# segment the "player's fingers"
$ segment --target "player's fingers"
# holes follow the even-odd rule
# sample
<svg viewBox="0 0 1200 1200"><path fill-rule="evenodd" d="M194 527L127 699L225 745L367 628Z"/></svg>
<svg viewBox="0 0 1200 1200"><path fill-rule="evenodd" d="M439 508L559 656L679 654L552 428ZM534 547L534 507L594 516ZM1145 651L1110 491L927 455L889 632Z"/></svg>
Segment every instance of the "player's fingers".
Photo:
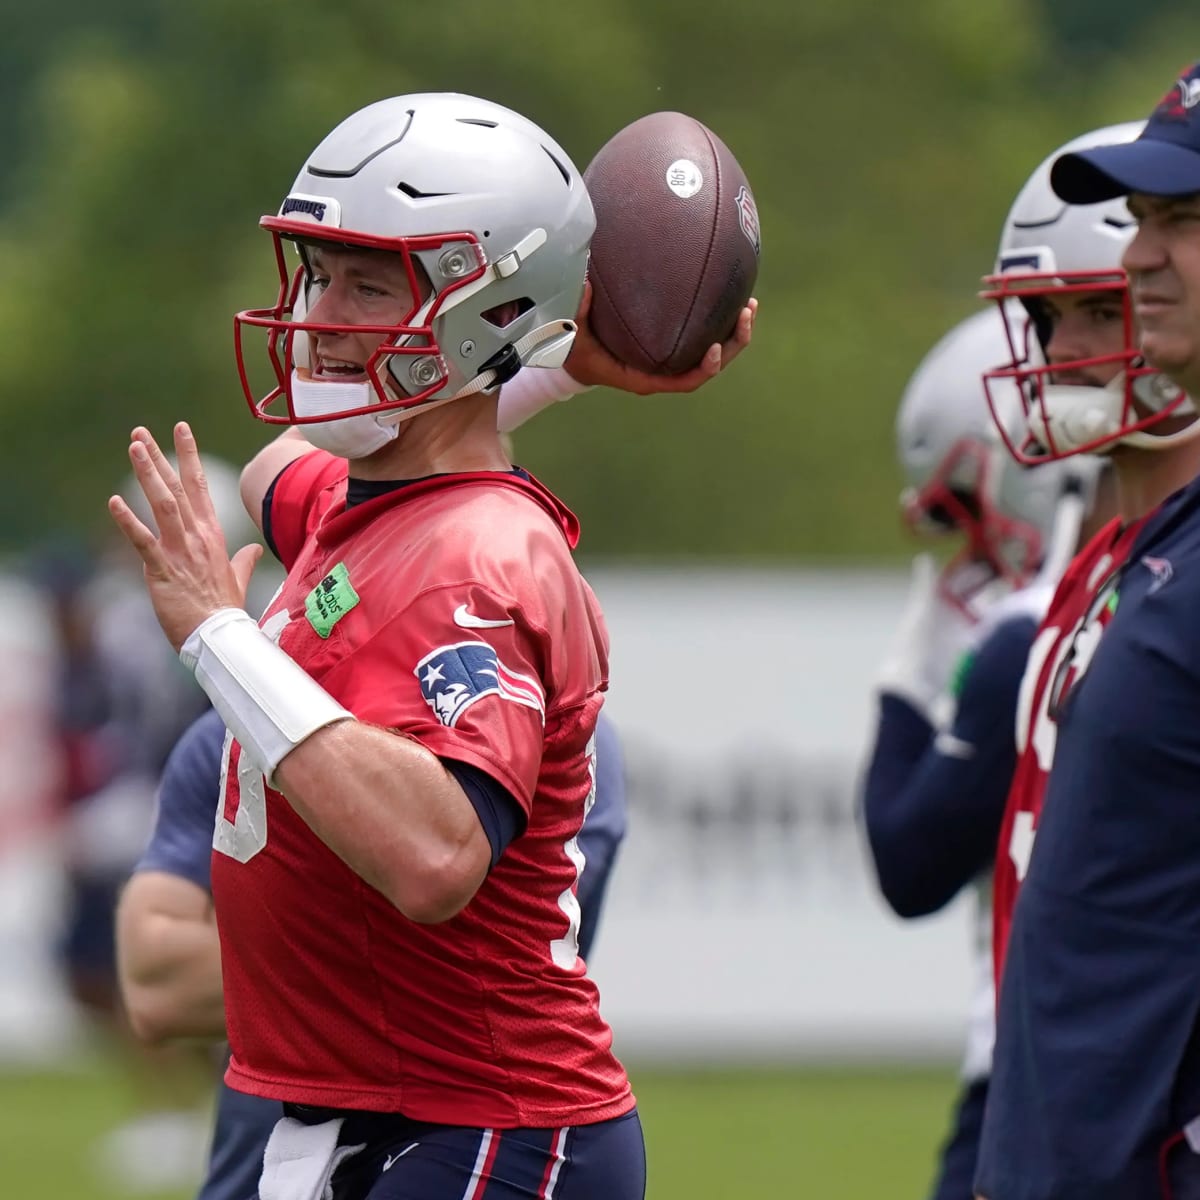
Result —
<svg viewBox="0 0 1200 1200"><path fill-rule="evenodd" d="M155 470L175 499L182 521L187 525L192 518L191 506L178 472L176 468L163 452L156 440L145 427L136 427L130 437L145 446Z"/></svg>
<svg viewBox="0 0 1200 1200"><path fill-rule="evenodd" d="M253 573L263 554L263 547L257 543L252 543L241 548L236 552L231 560L231 564L242 598L244 599Z"/></svg>
<svg viewBox="0 0 1200 1200"><path fill-rule="evenodd" d="M751 343L757 308L757 299L751 298L747 305L741 310L733 333L721 347L721 367L726 366Z"/></svg>
<svg viewBox="0 0 1200 1200"><path fill-rule="evenodd" d="M693 392L718 374L721 368L721 345L713 344L706 352L700 363L690 370L678 375L651 375L639 372L630 372L636 376L636 381L632 381L628 390L635 390L640 394L646 395L656 393L678 394Z"/></svg>
<svg viewBox="0 0 1200 1200"><path fill-rule="evenodd" d="M129 456L136 478L149 504L158 528L160 538L167 541L177 541L183 537L186 528L184 507L187 503L178 480L153 440L143 428L135 431L129 449ZM174 485L162 473L164 464Z"/></svg>
<svg viewBox="0 0 1200 1200"><path fill-rule="evenodd" d="M152 531L136 516L122 497L117 494L109 498L108 509L114 521L123 534L138 553L149 571L155 572L161 567L161 553L157 539Z"/></svg>
<svg viewBox="0 0 1200 1200"><path fill-rule="evenodd" d="M180 422L174 428L174 439L182 490L195 517L202 522L219 528L219 522L217 518L196 441L189 425L185 422Z"/></svg>
<svg viewBox="0 0 1200 1200"><path fill-rule="evenodd" d="M740 312L733 332L724 343L714 343L709 347L699 365L690 372L676 378L677 386L668 390L681 391L692 391L719 373L750 344L757 307L757 300L752 298Z"/></svg>
<svg viewBox="0 0 1200 1200"><path fill-rule="evenodd" d="M757 318L758 302L756 298L751 297L740 314L734 337L742 344L749 344L752 338L754 324Z"/></svg>

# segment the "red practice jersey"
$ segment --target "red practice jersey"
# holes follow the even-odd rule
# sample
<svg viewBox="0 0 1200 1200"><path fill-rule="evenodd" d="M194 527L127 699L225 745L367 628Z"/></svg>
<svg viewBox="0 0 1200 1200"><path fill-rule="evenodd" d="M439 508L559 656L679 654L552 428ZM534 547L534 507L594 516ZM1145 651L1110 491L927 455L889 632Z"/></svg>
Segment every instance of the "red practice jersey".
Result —
<svg viewBox="0 0 1200 1200"><path fill-rule="evenodd" d="M212 883L218 917L232 1058L226 1079L237 1089L277 1099L330 1107L393 1112L429 1122L503 1128L588 1124L625 1114L635 1103L577 949L577 836L595 791L594 728L607 680L607 636L598 604L570 557L578 529L573 515L535 481L498 471L430 477L345 510L346 462L318 453L299 458L277 480L269 505L269 532L290 574L261 620L264 631L358 719L411 736L439 757L473 765L500 781L524 810L528 820L462 913L435 926L412 923L328 849L231 743L214 844Z"/></svg>
<svg viewBox="0 0 1200 1200"><path fill-rule="evenodd" d="M1111 521L1079 552L1065 572L1031 648L1020 690L1015 729L1018 756L999 837L993 884L993 949L996 987L998 992L1017 894L1030 860L1057 738L1055 710L1086 669L1115 604L1118 572L1130 552L1143 521L1122 527L1120 520Z"/></svg>

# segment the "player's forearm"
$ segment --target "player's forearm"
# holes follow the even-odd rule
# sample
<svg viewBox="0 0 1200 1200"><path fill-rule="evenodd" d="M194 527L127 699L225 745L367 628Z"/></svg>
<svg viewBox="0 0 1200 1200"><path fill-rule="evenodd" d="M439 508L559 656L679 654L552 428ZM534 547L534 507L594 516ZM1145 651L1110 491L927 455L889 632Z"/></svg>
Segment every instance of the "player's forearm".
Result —
<svg viewBox="0 0 1200 1200"><path fill-rule="evenodd" d="M485 877L490 864L490 843L469 800L435 755L411 739L355 721L343 721L316 731L282 760L273 780L311 830L358 875L388 898L404 915L417 922L433 923L449 919L467 904Z"/></svg>
<svg viewBox="0 0 1200 1200"><path fill-rule="evenodd" d="M191 920L155 912L131 911L118 914L118 967L122 994L133 1031L141 1038L154 1042L180 1038L223 1039L225 1027L219 942L215 922Z"/></svg>

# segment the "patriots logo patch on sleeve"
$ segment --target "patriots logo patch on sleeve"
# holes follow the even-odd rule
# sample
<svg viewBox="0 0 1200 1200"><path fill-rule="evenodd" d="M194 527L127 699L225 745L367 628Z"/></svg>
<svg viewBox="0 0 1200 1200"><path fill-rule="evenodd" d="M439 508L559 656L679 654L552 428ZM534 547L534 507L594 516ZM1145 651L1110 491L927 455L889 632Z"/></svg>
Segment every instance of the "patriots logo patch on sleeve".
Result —
<svg viewBox="0 0 1200 1200"><path fill-rule="evenodd" d="M545 702L540 683L536 678L513 671L500 662L495 648L485 642L467 641L439 647L422 658L413 671L421 686L424 698L443 725L453 727L466 709L485 696L491 695L536 710L544 722Z"/></svg>

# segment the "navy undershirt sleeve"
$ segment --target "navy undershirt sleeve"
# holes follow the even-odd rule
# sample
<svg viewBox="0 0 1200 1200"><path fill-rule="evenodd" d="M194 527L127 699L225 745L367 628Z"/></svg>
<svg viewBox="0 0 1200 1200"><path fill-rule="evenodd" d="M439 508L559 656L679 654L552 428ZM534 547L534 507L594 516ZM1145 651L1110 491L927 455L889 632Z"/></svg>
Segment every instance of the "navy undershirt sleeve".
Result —
<svg viewBox="0 0 1200 1200"><path fill-rule="evenodd" d="M522 833L526 825L526 816L516 799L507 789L486 772L476 766L457 760L442 758L441 763L460 785L475 809L492 849L491 864L493 868L511 841Z"/></svg>
<svg viewBox="0 0 1200 1200"><path fill-rule="evenodd" d="M214 827L220 789L220 768L226 729L219 715L211 708L189 726L174 747L165 765L158 789L156 821L151 841L135 869L163 871L189 880L206 891L210 890L210 868Z"/></svg>
<svg viewBox="0 0 1200 1200"><path fill-rule="evenodd" d="M274 540L271 517L274 492L282 476L297 459L284 466L272 481L264 495L262 502L261 527L264 541L271 554L279 561L283 561Z"/></svg>
<svg viewBox="0 0 1200 1200"><path fill-rule="evenodd" d="M891 907L904 918L930 914L948 903L961 887L993 863L1000 826L1016 760L1014 734L1017 700L1025 663L1037 627L1032 617L1020 615L998 625L979 649L965 674L952 729L938 738L929 722L901 697L882 694L876 742L866 774L862 800L864 821L881 891Z"/></svg>

